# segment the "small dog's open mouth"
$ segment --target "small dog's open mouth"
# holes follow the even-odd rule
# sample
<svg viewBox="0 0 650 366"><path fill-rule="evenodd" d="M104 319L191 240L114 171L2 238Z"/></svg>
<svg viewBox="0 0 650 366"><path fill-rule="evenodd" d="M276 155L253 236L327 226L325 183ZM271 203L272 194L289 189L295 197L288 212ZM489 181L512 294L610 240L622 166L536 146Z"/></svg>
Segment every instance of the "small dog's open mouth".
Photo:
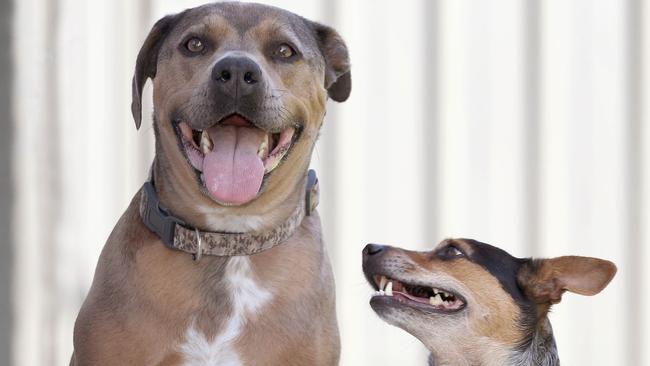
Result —
<svg viewBox="0 0 650 366"><path fill-rule="evenodd" d="M384 298L391 298L399 304L417 307L423 309L438 312L449 313L458 311L464 308L466 303L460 296L450 291L437 288L405 283L392 279L382 275L375 275L372 277L374 287L376 291L372 299L379 297Z"/></svg>
<svg viewBox="0 0 650 366"><path fill-rule="evenodd" d="M259 128L238 114L232 114L206 130L193 130L186 121L177 120L175 125L181 144L190 163L200 174L200 178L209 194L218 202L225 205L241 205L253 200L260 192L264 178L277 167L290 149L298 135L294 126L277 133L272 133Z"/></svg>

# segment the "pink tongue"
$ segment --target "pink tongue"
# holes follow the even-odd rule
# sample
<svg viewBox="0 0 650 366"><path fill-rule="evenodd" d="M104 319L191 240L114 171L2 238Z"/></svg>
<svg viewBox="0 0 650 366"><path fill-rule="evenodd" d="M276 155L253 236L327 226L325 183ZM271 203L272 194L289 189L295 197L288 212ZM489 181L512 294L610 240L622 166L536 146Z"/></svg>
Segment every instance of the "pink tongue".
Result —
<svg viewBox="0 0 650 366"><path fill-rule="evenodd" d="M216 126L209 129L208 132L214 144L214 149L205 156L202 169L207 190L217 200L221 203L239 205L249 202L257 196L264 176L264 166L262 160L258 157L257 153L265 132L256 128L232 126Z"/></svg>

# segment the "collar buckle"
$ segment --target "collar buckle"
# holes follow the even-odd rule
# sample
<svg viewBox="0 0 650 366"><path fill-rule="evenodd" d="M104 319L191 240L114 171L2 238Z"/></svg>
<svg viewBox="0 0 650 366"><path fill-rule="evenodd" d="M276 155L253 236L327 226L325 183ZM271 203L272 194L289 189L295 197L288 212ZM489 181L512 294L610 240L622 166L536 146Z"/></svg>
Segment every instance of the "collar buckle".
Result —
<svg viewBox="0 0 650 366"><path fill-rule="evenodd" d="M146 199L146 203L142 215L143 222L149 229L157 234L166 246L173 249L175 229L177 224L183 225L184 223L172 216L165 210L160 207L158 198L153 185L150 181L145 182L143 189Z"/></svg>

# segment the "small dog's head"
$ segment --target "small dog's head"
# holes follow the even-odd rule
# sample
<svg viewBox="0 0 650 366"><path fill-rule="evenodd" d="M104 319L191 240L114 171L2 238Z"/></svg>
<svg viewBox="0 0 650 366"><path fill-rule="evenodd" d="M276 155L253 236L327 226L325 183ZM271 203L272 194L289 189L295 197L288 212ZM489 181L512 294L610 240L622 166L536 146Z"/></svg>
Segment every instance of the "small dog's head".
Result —
<svg viewBox="0 0 650 366"><path fill-rule="evenodd" d="M389 323L404 329L418 338L435 354L440 353L479 360L485 352L494 359L509 359L530 344L539 327L547 327L546 315L551 305L559 302L563 293L568 291L584 295L595 295L609 283L617 270L613 263L600 259L570 256L548 259L515 258L501 249L469 239L450 239L442 242L431 252L416 252L388 246L369 244L363 249L363 269L367 279L376 292L369 302L376 313Z"/></svg>
<svg viewBox="0 0 650 366"><path fill-rule="evenodd" d="M345 101L351 92L350 69L347 48L338 33L331 28L308 20L284 10L259 4L228 2L209 4L162 18L155 24L139 53L133 81L132 113L138 128L141 122L141 94L147 78L154 79L154 115L158 156L163 155L168 163L166 167L176 179L190 177L207 197L224 206L238 206L251 202L265 191L296 187L297 180L303 177L324 115L327 95L336 101Z"/></svg>

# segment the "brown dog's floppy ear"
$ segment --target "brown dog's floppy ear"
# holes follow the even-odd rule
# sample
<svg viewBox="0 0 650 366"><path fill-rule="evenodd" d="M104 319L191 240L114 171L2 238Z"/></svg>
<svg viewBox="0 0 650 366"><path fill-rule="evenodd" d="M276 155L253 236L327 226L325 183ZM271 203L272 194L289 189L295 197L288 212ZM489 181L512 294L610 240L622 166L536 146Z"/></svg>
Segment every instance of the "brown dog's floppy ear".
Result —
<svg viewBox="0 0 650 366"><path fill-rule="evenodd" d="M349 54L346 44L338 33L330 27L314 22L313 26L317 42L326 64L324 86L328 91L328 95L334 100L338 102L342 102L348 99L351 91L351 78Z"/></svg>
<svg viewBox="0 0 650 366"><path fill-rule="evenodd" d="M138 54L132 84L132 102L131 109L137 130L141 126L142 92L145 84L148 78L154 78L156 73L158 54L163 41L180 17L181 14L169 15L162 18L156 22L152 28Z"/></svg>
<svg viewBox="0 0 650 366"><path fill-rule="evenodd" d="M604 289L612 279L617 271L616 267L613 262L595 258L572 256L565 256L550 259L532 260L523 266L518 275L518 283L530 299L539 304L555 304L560 302L562 294L566 291L589 296L595 295Z"/></svg>

